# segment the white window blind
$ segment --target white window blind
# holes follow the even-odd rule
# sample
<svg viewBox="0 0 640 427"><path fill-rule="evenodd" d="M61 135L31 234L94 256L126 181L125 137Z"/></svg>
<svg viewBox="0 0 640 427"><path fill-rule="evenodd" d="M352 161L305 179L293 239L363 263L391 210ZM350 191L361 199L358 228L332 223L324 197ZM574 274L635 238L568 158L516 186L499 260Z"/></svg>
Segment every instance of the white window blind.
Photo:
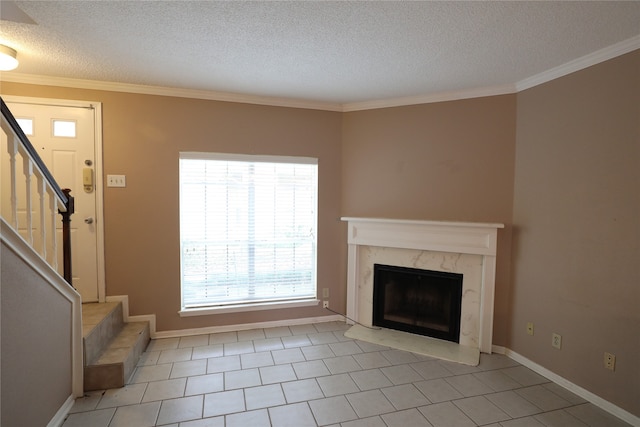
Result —
<svg viewBox="0 0 640 427"><path fill-rule="evenodd" d="M201 153L180 153L180 218L182 309L315 298L316 284L317 159L265 156L253 156Z"/></svg>

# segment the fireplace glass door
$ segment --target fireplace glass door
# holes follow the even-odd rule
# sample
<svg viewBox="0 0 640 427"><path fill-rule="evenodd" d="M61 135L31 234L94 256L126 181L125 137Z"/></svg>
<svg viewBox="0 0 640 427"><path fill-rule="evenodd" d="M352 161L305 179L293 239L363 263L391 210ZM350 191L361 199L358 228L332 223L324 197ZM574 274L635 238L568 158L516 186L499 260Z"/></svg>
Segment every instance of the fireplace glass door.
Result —
<svg viewBox="0 0 640 427"><path fill-rule="evenodd" d="M462 287L463 275L461 274L375 264L374 271L373 325L423 335L459 343Z"/></svg>

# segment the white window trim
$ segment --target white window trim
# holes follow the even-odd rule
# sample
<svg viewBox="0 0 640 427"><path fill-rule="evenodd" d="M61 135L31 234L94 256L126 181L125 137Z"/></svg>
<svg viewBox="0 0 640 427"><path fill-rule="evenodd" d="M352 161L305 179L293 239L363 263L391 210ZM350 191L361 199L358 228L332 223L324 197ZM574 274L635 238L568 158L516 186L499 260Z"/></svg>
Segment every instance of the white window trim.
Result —
<svg viewBox="0 0 640 427"><path fill-rule="evenodd" d="M231 313L257 311L279 309L287 309L299 307L307 307L320 305L320 299L308 299L285 301L267 302L235 305L215 306L210 306L199 308L189 308L178 311L179 317L189 317Z"/></svg>
<svg viewBox="0 0 640 427"><path fill-rule="evenodd" d="M285 156L275 155L252 155L242 154L222 153L200 152L180 152L180 159L189 159L200 160L205 159L235 161L254 161L287 163L310 164L318 164L318 159L310 157Z"/></svg>
<svg viewBox="0 0 640 427"><path fill-rule="evenodd" d="M308 298L237 304L229 304L217 306L195 307L183 307L178 311L179 317L190 317L242 312L248 312L279 309L288 309L292 308L318 306L322 300L317 298L318 287L316 270L315 287L316 285L316 298ZM307 164L318 165L318 159L311 157L288 156L272 155L255 155L224 153L190 152L180 152L179 159L194 159L199 160L204 159L236 161L256 161L290 163ZM182 292L182 283L180 287L181 297L181 306L183 301Z"/></svg>

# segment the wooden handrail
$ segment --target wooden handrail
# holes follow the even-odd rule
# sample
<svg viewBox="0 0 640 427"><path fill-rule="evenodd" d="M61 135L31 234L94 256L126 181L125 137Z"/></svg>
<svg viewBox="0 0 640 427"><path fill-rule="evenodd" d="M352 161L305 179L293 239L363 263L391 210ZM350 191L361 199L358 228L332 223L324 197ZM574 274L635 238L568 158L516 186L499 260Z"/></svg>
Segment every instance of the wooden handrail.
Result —
<svg viewBox="0 0 640 427"><path fill-rule="evenodd" d="M57 208L58 213L62 215L63 231L63 276L68 283L72 286L71 260L70 216L74 213L74 199L70 194L71 190L67 189L63 190L56 181L19 125L1 96L0 99L0 109L4 120L2 128L6 130L5 123L9 126L14 136L18 140L21 147L20 153L28 157L25 164L28 165L29 175L26 182L29 182L32 168L37 170L45 183L50 189L57 202L53 201L52 209ZM15 173L15 157L18 151L16 143L12 142L16 148L12 155L14 156L10 161L12 162L12 173ZM12 203L15 203L16 197L15 176L13 176L14 185L12 185ZM29 205L30 207L30 189L28 190ZM28 224L31 228L31 220L29 219ZM56 263L54 258L53 267L55 268ZM43 247L46 244L43 240ZM13 226L17 226L17 221ZM55 236L55 226L53 232ZM33 245L32 241L28 242ZM8 139L11 135L7 135Z"/></svg>

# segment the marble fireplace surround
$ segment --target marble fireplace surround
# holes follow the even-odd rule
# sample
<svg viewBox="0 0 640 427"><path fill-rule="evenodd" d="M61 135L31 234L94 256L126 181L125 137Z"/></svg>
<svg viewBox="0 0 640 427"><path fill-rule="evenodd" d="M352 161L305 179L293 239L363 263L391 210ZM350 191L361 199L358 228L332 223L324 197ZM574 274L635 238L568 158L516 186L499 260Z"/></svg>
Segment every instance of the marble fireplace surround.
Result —
<svg viewBox="0 0 640 427"><path fill-rule="evenodd" d="M347 316L360 324L372 326L373 301L373 263L459 273L463 273L463 288L460 339L459 347L476 349L491 354L492 340L497 236L497 229L504 228L504 224L384 219L345 217L341 220L348 222Z"/></svg>

